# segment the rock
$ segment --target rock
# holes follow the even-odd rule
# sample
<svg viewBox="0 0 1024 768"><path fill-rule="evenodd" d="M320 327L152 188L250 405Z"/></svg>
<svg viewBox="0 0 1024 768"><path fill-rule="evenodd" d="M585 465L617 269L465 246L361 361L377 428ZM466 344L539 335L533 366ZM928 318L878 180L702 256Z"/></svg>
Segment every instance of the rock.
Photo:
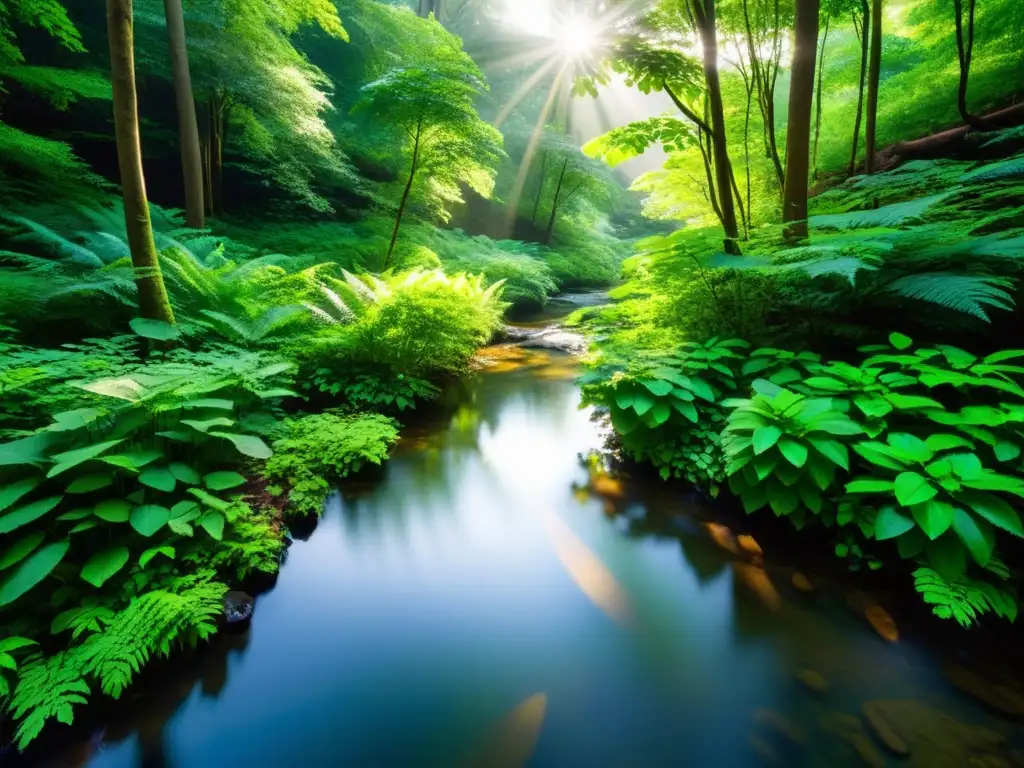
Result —
<svg viewBox="0 0 1024 768"><path fill-rule="evenodd" d="M610 498L621 498L623 495L623 489L621 481L604 473L596 473L591 475L591 486L596 493L602 496Z"/></svg>
<svg viewBox="0 0 1024 768"><path fill-rule="evenodd" d="M754 538L748 535L739 535L736 540L742 550L752 555L757 556L763 555L763 551Z"/></svg>
<svg viewBox="0 0 1024 768"><path fill-rule="evenodd" d="M1018 690L1003 684L988 680L979 674L959 665L951 665L944 668L945 677L958 688L991 708L1003 713L1016 717L1024 716L1024 695Z"/></svg>
<svg viewBox="0 0 1024 768"><path fill-rule="evenodd" d="M234 590L226 593L223 599L224 613L224 622L229 629L243 628L250 622L254 608L255 599L245 592Z"/></svg>
<svg viewBox="0 0 1024 768"><path fill-rule="evenodd" d="M519 346L526 348L560 351L572 354L580 354L587 350L587 342L582 335L554 327L531 333L528 337L517 342Z"/></svg>
<svg viewBox="0 0 1024 768"><path fill-rule="evenodd" d="M894 621L890 615L885 609L878 605L874 604L867 607L864 612L865 617L880 636L887 641L893 643L897 642L899 638L899 633Z"/></svg>
<svg viewBox="0 0 1024 768"><path fill-rule="evenodd" d="M537 329L526 328L512 325L505 325L495 332L492 343L514 343L523 341L539 333Z"/></svg>
<svg viewBox="0 0 1024 768"><path fill-rule="evenodd" d="M893 753L899 756L904 756L910 753L908 747L905 742L886 719L880 707L871 703L865 703L861 709L872 732L878 740L882 744Z"/></svg>
<svg viewBox="0 0 1024 768"><path fill-rule="evenodd" d="M871 768L885 768L885 758L865 732L861 723L857 718L848 715L833 712L825 715L821 721L822 729L837 736L851 746L863 763Z"/></svg>
<svg viewBox="0 0 1024 768"><path fill-rule="evenodd" d="M797 572L793 574L791 581L793 586L798 590L805 593L810 593L814 591L814 587L809 578L801 572Z"/></svg>
<svg viewBox="0 0 1024 768"><path fill-rule="evenodd" d="M720 524L708 522L700 523L715 543L723 549L733 554L740 555L740 550L736 539L729 528Z"/></svg>
<svg viewBox="0 0 1024 768"><path fill-rule="evenodd" d="M823 694L828 691L829 685L825 677L820 673L812 669L803 669L796 673L797 679L813 692Z"/></svg>
<svg viewBox="0 0 1024 768"><path fill-rule="evenodd" d="M757 725L780 735L786 740L795 746L802 747L806 742L806 735L787 718L776 710L768 709L759 709L754 711L752 716L754 721Z"/></svg>
<svg viewBox="0 0 1024 768"><path fill-rule="evenodd" d="M772 611L779 611L782 607L782 599L764 570L751 564L734 562L732 566L737 579L757 594L765 606Z"/></svg>

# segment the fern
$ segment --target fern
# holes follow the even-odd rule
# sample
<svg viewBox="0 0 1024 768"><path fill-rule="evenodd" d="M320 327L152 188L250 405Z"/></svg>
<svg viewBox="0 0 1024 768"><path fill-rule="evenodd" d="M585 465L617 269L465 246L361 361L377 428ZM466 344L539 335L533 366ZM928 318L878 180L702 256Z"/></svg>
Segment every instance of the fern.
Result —
<svg viewBox="0 0 1024 768"><path fill-rule="evenodd" d="M872 210L858 211L848 213L811 216L809 222L812 227L819 229L831 229L842 230L878 227L897 227L919 219L930 209L950 195L947 191L942 193L892 204Z"/></svg>
<svg viewBox="0 0 1024 768"><path fill-rule="evenodd" d="M889 284L888 292L907 298L924 301L971 315L985 321L990 320L984 308L989 307L1004 310L1013 310L1013 297L1007 290L1014 287L1013 281L1004 278L973 276L950 273L921 273L900 278Z"/></svg>
<svg viewBox="0 0 1024 768"><path fill-rule="evenodd" d="M922 567L914 571L915 589L921 595L924 602L932 606L933 614L944 619L953 619L965 628L973 625L981 615L991 612L1010 621L1015 621L1018 611L1017 601L1014 596L997 588L988 582L978 581L965 577L950 583L934 570Z"/></svg>

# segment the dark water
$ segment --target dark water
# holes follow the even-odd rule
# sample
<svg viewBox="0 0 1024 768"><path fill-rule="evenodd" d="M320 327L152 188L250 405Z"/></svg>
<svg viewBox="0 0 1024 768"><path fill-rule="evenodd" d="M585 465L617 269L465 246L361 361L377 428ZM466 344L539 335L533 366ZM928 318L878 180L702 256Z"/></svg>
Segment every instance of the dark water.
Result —
<svg viewBox="0 0 1024 768"><path fill-rule="evenodd" d="M220 637L214 647L158 685L148 685L125 705L89 758L79 746L75 762L100 768L157 765L191 768L222 766L706 766L907 764L883 751L862 724L861 705L870 700L896 700L886 711L911 747L911 765L1010 765L1014 728L956 693L927 651L906 642L887 644L837 596L804 596L775 571L757 569L716 529L697 523L680 492L598 482L605 496L586 491L590 474L579 456L602 445L602 431L579 406L570 360L532 352L526 362L506 360L471 381L462 404L447 424L409 433L381 482L333 498L310 540L294 542L276 588L259 597L251 629L244 637ZM829 690L816 694L796 678L810 670L823 677Z"/></svg>

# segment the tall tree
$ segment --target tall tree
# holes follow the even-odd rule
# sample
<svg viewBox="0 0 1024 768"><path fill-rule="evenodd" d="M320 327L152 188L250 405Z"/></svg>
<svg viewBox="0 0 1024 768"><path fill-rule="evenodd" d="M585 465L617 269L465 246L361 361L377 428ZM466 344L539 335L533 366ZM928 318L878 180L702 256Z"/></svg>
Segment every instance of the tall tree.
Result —
<svg viewBox="0 0 1024 768"><path fill-rule="evenodd" d="M790 237L800 239L807 237L807 204L810 145L811 107L814 93L815 69L820 4L819 0L796 0L794 31L794 53L791 71L791 82L789 98L785 182L783 205L783 221L787 223L786 234Z"/></svg>
<svg viewBox="0 0 1024 768"><path fill-rule="evenodd" d="M877 120L878 94L880 77L882 46L882 0L872 0L872 4L870 24L871 28L870 47L865 128L865 144L866 156L865 167L866 173L871 174L876 170L877 136Z"/></svg>
<svg viewBox="0 0 1024 768"><path fill-rule="evenodd" d="M868 27L871 15L868 0L860 0L860 17L853 11L853 23L858 35L861 46L861 53L858 86L858 98L851 145L851 155L848 170L848 174L852 176L855 171L857 158L859 138L863 114L864 96L867 71L869 44L869 34Z"/></svg>
<svg viewBox="0 0 1024 768"><path fill-rule="evenodd" d="M362 88L362 97L352 110L357 113L364 112L391 126L396 126L408 136L409 168L397 208L395 221L383 268L389 268L415 181L421 173L430 176L434 186L452 190L451 195L457 197L459 184L463 182L485 197L493 190L494 169L502 153L502 135L478 116L473 102L486 87L476 66L461 50L441 50L432 66L399 67Z"/></svg>
<svg viewBox="0 0 1024 768"><path fill-rule="evenodd" d="M197 120L189 67L182 0L164 0L164 5L172 64L172 73L179 127L178 134L184 183L186 222L192 228L203 228L205 223L204 216L203 172Z"/></svg>
<svg viewBox="0 0 1024 768"><path fill-rule="evenodd" d="M821 45L817 63L818 71L816 83L814 135L812 155L812 177L817 180L818 174L818 159L822 117L822 105L825 55L832 14L830 3L826 8L824 27L821 37Z"/></svg>
<svg viewBox="0 0 1024 768"><path fill-rule="evenodd" d="M784 170L778 147L776 133L775 94L780 69L783 46L783 30L788 20L783 16L783 11L789 12L789 3L784 10L779 0L760 0L751 8L751 0L742 0L743 23L753 88L756 93L764 134L765 153L772 160L780 191L784 189Z"/></svg>
<svg viewBox="0 0 1024 768"><path fill-rule="evenodd" d="M959 80L957 98L958 110L963 121L972 128L976 130L990 130L998 126L994 126L989 122L971 113L967 106L968 83L973 54L975 22L975 0L968 0L968 9L966 31L964 25L963 0L953 0L959 69Z"/></svg>
<svg viewBox="0 0 1024 768"><path fill-rule="evenodd" d="M133 16L132 0L106 0L106 12L113 92L115 134L122 189L127 236L135 273L142 317L173 323L174 317L163 280L153 235L143 172L135 78Z"/></svg>

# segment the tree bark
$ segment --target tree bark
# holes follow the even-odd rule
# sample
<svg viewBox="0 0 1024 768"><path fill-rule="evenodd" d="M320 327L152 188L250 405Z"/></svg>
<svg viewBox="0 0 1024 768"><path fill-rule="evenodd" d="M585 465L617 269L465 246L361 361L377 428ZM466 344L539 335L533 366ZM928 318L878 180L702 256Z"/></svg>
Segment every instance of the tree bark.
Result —
<svg viewBox="0 0 1024 768"><path fill-rule="evenodd" d="M823 72L826 46L830 23L830 15L826 15L820 51L818 58L818 70L816 92L816 108L812 166L813 179L818 178L818 161L820 134L822 117L822 102Z"/></svg>
<svg viewBox="0 0 1024 768"><path fill-rule="evenodd" d="M876 135L877 119L878 94L880 75L882 39L882 0L872 0L870 53L866 112L865 143L866 156L865 169L867 174L873 174L876 169L877 133Z"/></svg>
<svg viewBox="0 0 1024 768"><path fill-rule="evenodd" d="M795 0L795 39L788 112L785 183L783 203L783 221L787 223L786 236L795 239L807 238L807 208L810 143L811 110L815 80L815 66L819 19L819 0Z"/></svg>
<svg viewBox="0 0 1024 768"><path fill-rule="evenodd" d="M106 0L106 17L110 54L113 91L114 124L128 241L133 263L142 317L173 323L174 317L163 280L154 240L145 185L140 138L135 80L132 0Z"/></svg>
<svg viewBox="0 0 1024 768"><path fill-rule="evenodd" d="M848 171L850 177L854 174L856 167L858 144L863 112L865 84L866 79L869 47L868 27L870 19L870 12L868 0L862 0L862 12L860 28L861 56L858 91L858 98L852 142L851 155ZM856 28L856 15L854 21Z"/></svg>
<svg viewBox="0 0 1024 768"><path fill-rule="evenodd" d="M749 57L751 61L751 76L757 91L759 110L762 116L764 145L766 156L772 161L780 191L784 188L784 169L778 150L775 122L775 89L779 67L779 58L781 54L780 25L780 0L774 0L774 23L772 29L772 49L767 60L762 60L758 51L761 43L755 37L750 17L748 0L743 0L744 20Z"/></svg>
<svg viewBox="0 0 1024 768"><path fill-rule="evenodd" d="M223 95L217 95L211 100L210 113L211 117L210 124L211 184L212 215L219 217L224 215L223 151L225 138L226 118L226 103Z"/></svg>
<svg viewBox="0 0 1024 768"><path fill-rule="evenodd" d="M963 0L953 0L955 17L956 37L959 66L959 80L957 102L959 112L963 121L973 129L983 131L992 130L999 126L992 126L981 118L972 114L967 107L967 97L969 77L973 54L974 32L975 0L968 0L968 18L967 31L965 40L963 20Z"/></svg>
<svg viewBox="0 0 1024 768"><path fill-rule="evenodd" d="M718 50L715 13L715 0L692 0L693 12L703 48L703 64L710 105L712 137L712 148L714 155L714 166L721 210L723 227L725 231L724 250L731 254L739 254L738 240L739 234L733 197L730 190L731 166L728 153L725 127L724 110L718 65Z"/></svg>
<svg viewBox="0 0 1024 768"><path fill-rule="evenodd" d="M392 235L383 267L386 271L391 265L392 256L397 240L401 223L418 167L421 137L422 133L422 120L417 125L414 141L414 148L409 176L401 198Z"/></svg>
<svg viewBox="0 0 1024 768"><path fill-rule="evenodd" d="M536 220L543 191L546 179L546 172L547 152L543 152L540 168L539 179L536 197L531 217L531 224L536 225Z"/></svg>
<svg viewBox="0 0 1024 768"><path fill-rule="evenodd" d="M567 168L568 158L563 163L558 182L553 198L551 211L545 233L544 241L544 245L550 245L554 230L556 221L556 217L559 204L559 198Z"/></svg>
<svg viewBox="0 0 1024 768"><path fill-rule="evenodd" d="M204 227L203 175L197 118L192 90L182 5L181 0L164 0L165 14L167 24L172 65L172 73L178 119L180 148L184 186L186 222L189 227L200 229Z"/></svg>

